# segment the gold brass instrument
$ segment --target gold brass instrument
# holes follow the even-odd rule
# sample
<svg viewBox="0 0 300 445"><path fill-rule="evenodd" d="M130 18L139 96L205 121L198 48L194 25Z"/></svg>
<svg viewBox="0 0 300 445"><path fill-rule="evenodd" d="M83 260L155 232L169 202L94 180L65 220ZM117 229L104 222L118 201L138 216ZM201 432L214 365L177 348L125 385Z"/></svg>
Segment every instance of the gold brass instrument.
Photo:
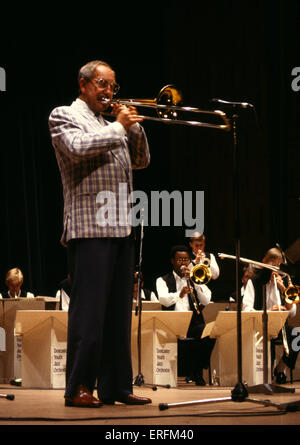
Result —
<svg viewBox="0 0 300 445"><path fill-rule="evenodd" d="M191 126L198 126L223 130L228 131L231 129L230 123L225 113L219 110L205 110L193 107L183 106L179 106L182 102L182 93L173 85L167 85L161 89L156 99L111 99L104 97L102 98L102 102L108 104L121 104L129 106L151 108L157 109L156 110L158 117L142 116L145 120L159 121L164 123L188 125ZM183 112L196 113L204 115L211 119L217 119L220 123L203 122L191 120L184 120L178 119L178 111Z"/></svg>
<svg viewBox="0 0 300 445"><path fill-rule="evenodd" d="M195 295L193 287L191 286L189 278L187 278L187 285L189 289L189 293L192 299L193 304L196 311L199 316L201 312L200 308L200 304L196 295Z"/></svg>
<svg viewBox="0 0 300 445"><path fill-rule="evenodd" d="M246 258L240 258L240 261L249 264L253 265L260 268L266 268L271 270L277 273L287 277L288 281L288 286L285 290L284 295L286 303L291 304L298 304L300 297L300 286L294 286L291 279L290 275L282 271L281 271L279 267L267 264L245 259ZM286 354L288 357L290 352L289 348L286 331L285 325L281 327L283 346ZM236 256L219 253L218 256L222 259L227 258L232 259L236 259ZM274 274L273 278L275 287L277 286L276 278ZM279 296L278 309L280 309L281 304L281 300Z"/></svg>
<svg viewBox="0 0 300 445"><path fill-rule="evenodd" d="M271 270L283 276L283 277L287 277L288 281L288 286L284 292L285 302L289 304L297 304L300 300L300 286L296 286L292 284L291 276L285 272L281 271L279 267L242 258L240 258L240 261L249 264L251 264L259 268L266 268ZM219 253L218 256L222 259L227 258L232 259L236 259L236 256L224 254L225 253Z"/></svg>
<svg viewBox="0 0 300 445"><path fill-rule="evenodd" d="M189 295L190 295L195 309L197 314L200 315L201 313L200 304L198 299L196 295L195 294L193 287L191 284L191 272L187 270L186 275L187 286L189 290ZM181 268L182 270L186 268L185 267L184 264Z"/></svg>
<svg viewBox="0 0 300 445"><path fill-rule="evenodd" d="M296 304L299 302L300 298L300 286L296 285L293 285L292 282L291 278L288 274L288 286L284 292L285 302L289 304Z"/></svg>
<svg viewBox="0 0 300 445"><path fill-rule="evenodd" d="M295 304L299 302L300 287L292 285L291 278L287 273L281 271L279 267L246 259L244 258L240 258L240 261L249 264L251 264L259 268L266 268L275 272L282 275L287 277L289 283L287 288L284 293L285 298L285 302L291 304L295 303ZM287 339L286 330L284 325L281 330L282 334L283 345L286 355L289 356L289 347ZM224 254L225 253L219 253L218 256L222 259L227 258L232 259L236 259L236 256ZM275 274L273 278L274 284L277 287L276 279ZM280 300L278 303L278 308L280 308L281 302Z"/></svg>
<svg viewBox="0 0 300 445"><path fill-rule="evenodd" d="M285 324L284 324L281 329L282 334L282 338L283 346L287 357L288 355L289 357L289 347L287 339L286 329L285 328ZM280 309L281 305L281 299L279 295L278 297L278 310ZM274 274L273 279L273 280L275 288L277 288L276 276ZM280 295L280 290L279 293Z"/></svg>
<svg viewBox="0 0 300 445"><path fill-rule="evenodd" d="M285 277L286 276L288 276L289 275L285 272L281 271L279 267L268 264L255 261L247 259L240 257L240 261L246 263L246 264L250 264L257 267L258 268L266 268L278 273L279 274ZM236 256L232 255L225 254L223 253L219 253L218 256L222 259L236 259Z"/></svg>
<svg viewBox="0 0 300 445"><path fill-rule="evenodd" d="M203 258L200 263L193 266L191 270L190 271L190 279L196 284L207 284L211 279L212 275L210 267L210 260L207 258Z"/></svg>

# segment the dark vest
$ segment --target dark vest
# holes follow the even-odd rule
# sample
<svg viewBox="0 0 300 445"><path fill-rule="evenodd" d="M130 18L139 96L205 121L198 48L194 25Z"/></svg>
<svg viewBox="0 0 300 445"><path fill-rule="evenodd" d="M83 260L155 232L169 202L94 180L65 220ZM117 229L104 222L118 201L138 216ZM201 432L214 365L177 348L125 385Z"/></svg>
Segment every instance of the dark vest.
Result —
<svg viewBox="0 0 300 445"><path fill-rule="evenodd" d="M198 332L199 331L199 327L200 325L202 330L203 330L205 325L204 319L202 313L202 309L200 315L198 315L195 309L191 298L189 294L188 296L190 309L193 313L188 331L187 336L190 337L188 336L194 337L193 332L196 328ZM171 272L161 277L166 282L168 289L170 293L174 293L177 292L176 283L176 281L174 276L172 272ZM174 310L175 308L175 304L168 307L162 305L162 310Z"/></svg>
<svg viewBox="0 0 300 445"><path fill-rule="evenodd" d="M68 278L64 279L61 283L60 282L59 289L63 289L68 296L72 295L71 294L71 282L70 278Z"/></svg>
<svg viewBox="0 0 300 445"><path fill-rule="evenodd" d="M269 282L271 275L272 271L268 269L264 269L258 272L257 272L255 276L251 278L250 278L253 284L255 292L254 307L255 310L262 310L263 308L263 287Z"/></svg>
<svg viewBox="0 0 300 445"><path fill-rule="evenodd" d="M25 291L21 289L20 298L26 298L27 296L27 291ZM9 296L8 291L8 290L4 291L2 294L2 298L13 298Z"/></svg>
<svg viewBox="0 0 300 445"><path fill-rule="evenodd" d="M143 289L145 297L146 302L147 301L150 301L151 299L151 291L148 289Z"/></svg>

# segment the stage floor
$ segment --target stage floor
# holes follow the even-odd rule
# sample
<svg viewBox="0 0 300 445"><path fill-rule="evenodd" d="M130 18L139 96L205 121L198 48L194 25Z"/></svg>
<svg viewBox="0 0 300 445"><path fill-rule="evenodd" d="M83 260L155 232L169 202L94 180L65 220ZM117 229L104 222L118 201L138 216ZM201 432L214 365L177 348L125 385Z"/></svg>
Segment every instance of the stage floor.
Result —
<svg viewBox="0 0 300 445"><path fill-rule="evenodd" d="M177 388L159 388L154 392L151 387L134 387L134 392L138 395L149 397L154 401L151 405L139 406L129 406L122 404L111 406L106 405L98 409L65 407L64 405L63 390L28 389L9 385L1 385L0 394L14 394L15 397L13 401L0 397L0 425L61 426L98 426L107 427L107 432L112 431L109 426L124 425L164 426L221 425L274 425L278 426L295 425L300 425L300 382L296 382L292 385L283 385L287 388L295 388L295 393L257 394L248 394L251 399L266 400L280 404L298 401L298 412L286 412L272 406L266 406L247 401L240 402L228 401L205 403L172 407L162 411L158 408L161 403L167 404L196 401L209 399L230 398L232 388L223 388L210 386L198 387L193 384L186 384L183 379L179 379Z"/></svg>

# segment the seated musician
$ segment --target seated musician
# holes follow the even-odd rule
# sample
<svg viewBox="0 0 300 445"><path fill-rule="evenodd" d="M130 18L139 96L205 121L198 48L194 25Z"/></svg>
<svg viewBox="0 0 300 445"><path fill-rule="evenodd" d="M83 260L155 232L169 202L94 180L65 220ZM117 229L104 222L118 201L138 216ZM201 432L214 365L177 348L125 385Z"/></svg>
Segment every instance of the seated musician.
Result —
<svg viewBox="0 0 300 445"><path fill-rule="evenodd" d="M195 232L188 242L192 252L191 255L191 260L194 265L199 264L203 258L208 258L210 261L211 277L214 281L219 277L220 271L215 257L213 253L206 252L206 238L204 234L200 234L199 232Z"/></svg>
<svg viewBox="0 0 300 445"><path fill-rule="evenodd" d="M243 299L243 311L263 310L263 286L265 286L266 302L266 307L268 311L289 311L289 317L294 317L296 313L296 309L295 305L282 302L281 297L284 293L286 289L284 281L281 275L276 272L266 268L257 271L253 277L248 280ZM284 348L284 352L280 361L273 372L276 379L276 383L282 384L286 383L286 372L287 368L294 369L298 353L292 349L292 342L293 338L291 334L292 328L286 322L285 327L288 348ZM267 251L262 261L265 264L278 267L283 261L282 255L279 249L273 248ZM283 336L281 331L278 338Z"/></svg>
<svg viewBox="0 0 300 445"><path fill-rule="evenodd" d="M6 275L5 281L6 287L7 285L7 290L0 294L0 298L34 298L34 297L33 293L25 291L26 290L21 289L24 280L22 271L18 268L13 268L8 271Z"/></svg>
<svg viewBox="0 0 300 445"><path fill-rule="evenodd" d="M243 268L243 274L241 280L242 284L241 289L241 297L243 297L245 292L246 287L249 279L253 277L255 274L256 269L255 269L251 264ZM231 294L230 299L230 301L236 301L236 291L235 291Z"/></svg>
<svg viewBox="0 0 300 445"><path fill-rule="evenodd" d="M157 302L159 301L154 292L144 287L144 282L142 273L140 273L140 284L141 296L142 300L148 301ZM133 301L137 301L138 283L138 273L140 272L135 272L134 275L134 282L133 297Z"/></svg>
<svg viewBox="0 0 300 445"><path fill-rule="evenodd" d="M203 378L203 369L207 369L209 365L211 353L215 343L215 340L208 337L201 338L205 324L201 309L211 301L211 290L205 285L194 284L189 278L187 282L188 267L191 261L190 257L189 248L185 246L174 246L171 251L171 263L173 267L172 271L156 280L156 291L163 310L188 311L193 311L191 321L186 336L194 339L195 349L196 353L194 354L192 366L187 377L187 381L193 380L198 385L202 386L206 384ZM191 292L193 292L194 298L192 297Z"/></svg>
<svg viewBox="0 0 300 445"><path fill-rule="evenodd" d="M62 280L59 286L59 289L56 293L56 298L59 298L60 304L60 310L67 311L69 310L70 299L71 289L71 282L70 275L68 274L66 279Z"/></svg>

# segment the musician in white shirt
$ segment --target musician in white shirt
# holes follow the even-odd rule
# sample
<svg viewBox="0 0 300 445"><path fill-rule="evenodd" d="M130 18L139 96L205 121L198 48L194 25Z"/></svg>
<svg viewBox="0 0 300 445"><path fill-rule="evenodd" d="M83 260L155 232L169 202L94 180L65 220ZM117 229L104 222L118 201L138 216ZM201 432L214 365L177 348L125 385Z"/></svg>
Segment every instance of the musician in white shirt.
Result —
<svg viewBox="0 0 300 445"><path fill-rule="evenodd" d="M192 251L191 259L194 265L198 264L205 258L207 258L211 261L209 266L212 274L211 279L215 280L219 277L220 273L219 267L217 263L216 259L213 253L206 252L206 238L204 234L200 234L199 232L195 232L193 236L190 238L189 245Z"/></svg>
<svg viewBox="0 0 300 445"><path fill-rule="evenodd" d="M266 307L268 311L289 311L289 318L296 316L296 308L295 304L290 304L286 302L282 302L281 295L283 295L286 288L282 275L275 271L265 268L256 273L254 277L248 280L244 294L241 308L245 311L263 310L263 287L265 286ZM298 352L293 350L292 345L291 327L286 323L285 327L289 351L288 355L285 350L283 355L274 371L276 382L282 384L286 382L286 372L287 368L293 369L297 358ZM261 262L272 266L278 267L283 261L282 255L279 249L273 248L268 250Z"/></svg>
<svg viewBox="0 0 300 445"><path fill-rule="evenodd" d="M205 322L202 313L202 309L211 301L211 290L205 285L193 284L191 280L187 281L187 273L191 262L189 248L185 246L174 246L171 251L171 262L173 267L172 271L163 276L158 278L156 282L156 289L159 301L162 305L162 310L172 310L182 312L189 311L193 312L190 324L187 332L186 337L193 339L196 351L190 372L190 376L186 376L188 381L194 380L197 385L202 386L206 384L203 378L203 370L208 368L212 350L216 341L208 337L201 338L205 326Z"/></svg>

